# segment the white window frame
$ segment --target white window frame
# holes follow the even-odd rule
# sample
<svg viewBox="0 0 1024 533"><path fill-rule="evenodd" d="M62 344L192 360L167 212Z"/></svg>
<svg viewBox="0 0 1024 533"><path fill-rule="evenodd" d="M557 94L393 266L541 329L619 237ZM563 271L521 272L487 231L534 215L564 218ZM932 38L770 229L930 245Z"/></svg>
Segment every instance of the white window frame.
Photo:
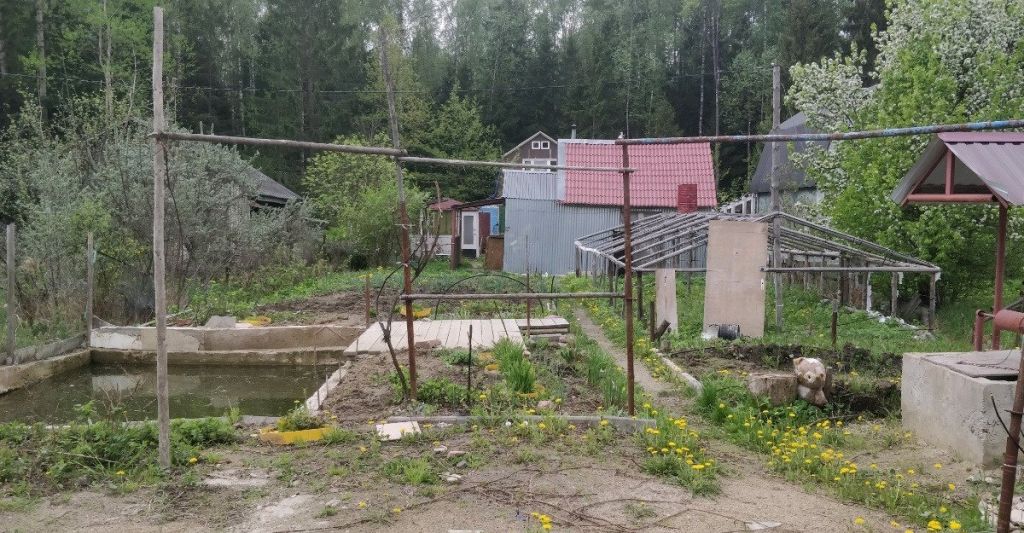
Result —
<svg viewBox="0 0 1024 533"><path fill-rule="evenodd" d="M549 141L539 141L539 149L550 149L550 145Z"/></svg>
<svg viewBox="0 0 1024 533"><path fill-rule="evenodd" d="M541 149L541 141L532 141L531 144L531 149Z"/></svg>

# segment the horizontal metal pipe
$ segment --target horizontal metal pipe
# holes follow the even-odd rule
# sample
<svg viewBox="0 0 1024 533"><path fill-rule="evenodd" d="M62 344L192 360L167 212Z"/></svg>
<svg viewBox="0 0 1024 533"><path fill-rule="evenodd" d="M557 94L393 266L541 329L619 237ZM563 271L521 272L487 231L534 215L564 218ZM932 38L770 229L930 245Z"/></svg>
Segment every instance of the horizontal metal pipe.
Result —
<svg viewBox="0 0 1024 533"><path fill-rule="evenodd" d="M150 133L151 137L170 140L218 143L241 145L267 146L283 148L302 149L395 157L403 162L433 164L448 166L514 168L553 170L572 170L576 171L621 173L626 172L636 172L634 168L606 167L569 166L532 165L504 162L449 159L407 156L406 150L386 147L348 145L279 139L272 139L179 132Z"/></svg>
<svg viewBox="0 0 1024 533"><path fill-rule="evenodd" d="M578 299L601 298L624 298L623 294L619 292L579 292L577 293L483 293L461 294L441 294L419 293L401 295L401 300L443 300L448 301L471 300L526 300L549 299Z"/></svg>
<svg viewBox="0 0 1024 533"><path fill-rule="evenodd" d="M289 140L285 139L272 139L204 134L165 131L158 133L151 133L150 137L172 140L205 142L244 145L267 146L284 148L318 150L370 155L397 156L406 154L405 150L385 147L363 146Z"/></svg>
<svg viewBox="0 0 1024 533"><path fill-rule="evenodd" d="M1005 331L1012 331L1018 333L1024 333L1024 313L1005 309L996 311L994 318L995 327Z"/></svg>
<svg viewBox="0 0 1024 533"><path fill-rule="evenodd" d="M762 267L761 272L910 272L938 273L942 270L937 268L918 266L866 266L844 267L829 267Z"/></svg>
<svg viewBox="0 0 1024 533"><path fill-rule="evenodd" d="M401 156L397 158L402 162L413 163L434 164L448 166L479 167L491 167L521 169L564 170L595 172L608 172L613 173L633 172L637 170L632 168L607 167L569 166L547 165L537 165L507 162L482 161L451 159L411 156Z"/></svg>
<svg viewBox="0 0 1024 533"><path fill-rule="evenodd" d="M917 193L906 196L906 202L911 203L917 202L938 203L995 203L996 199L994 195L990 194L950 194L952 195L940 194Z"/></svg>
<svg viewBox="0 0 1024 533"><path fill-rule="evenodd" d="M702 143L732 143L810 141L832 141L933 134L938 133L1020 128L1024 127L1024 118L1006 120L904 127L848 132L791 134L767 134L678 137L624 139L615 140L615 144L638 145Z"/></svg>

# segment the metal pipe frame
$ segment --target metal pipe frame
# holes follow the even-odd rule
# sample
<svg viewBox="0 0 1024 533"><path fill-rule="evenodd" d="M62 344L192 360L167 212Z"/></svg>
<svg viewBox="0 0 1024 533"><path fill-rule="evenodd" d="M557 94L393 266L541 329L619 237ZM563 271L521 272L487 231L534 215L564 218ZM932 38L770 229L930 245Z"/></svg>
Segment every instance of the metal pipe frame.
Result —
<svg viewBox="0 0 1024 533"><path fill-rule="evenodd" d="M421 300L438 300L449 301L472 300L508 300L515 301L528 300L561 299L624 298L624 294L619 292L580 292L576 293L462 293L448 294L416 293L400 295L400 299L408 301Z"/></svg>
<svg viewBox="0 0 1024 533"><path fill-rule="evenodd" d="M1024 127L1024 119L1009 119L1003 120L949 124L943 124L880 129L849 132L792 134L761 134L650 138L618 139L614 143L624 145L690 144L695 143L747 143L752 142L769 143L799 141L836 141L923 135L948 132L963 132L1020 128Z"/></svg>

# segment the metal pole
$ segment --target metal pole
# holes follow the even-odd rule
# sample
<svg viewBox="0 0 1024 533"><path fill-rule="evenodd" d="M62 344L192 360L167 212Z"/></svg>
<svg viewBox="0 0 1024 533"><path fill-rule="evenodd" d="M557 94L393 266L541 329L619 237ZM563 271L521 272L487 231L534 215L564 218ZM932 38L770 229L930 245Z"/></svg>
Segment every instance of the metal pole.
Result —
<svg viewBox="0 0 1024 533"><path fill-rule="evenodd" d="M472 406L472 393L471 395L472 385L471 377L472 371L472 349L473 351L472 339L473 327L471 323L468 327L468 351L467 374L467 386L466 390L467 396L467 406Z"/></svg>
<svg viewBox="0 0 1024 533"><path fill-rule="evenodd" d="M996 259L993 314L999 312L1003 306L1003 286L1005 271L1005 258L1007 225L1008 211L1006 205L1000 205L999 210L999 214L997 236ZM994 322L992 338L993 350L998 350L1000 347L1000 329Z"/></svg>
<svg viewBox="0 0 1024 533"><path fill-rule="evenodd" d="M624 282L623 286L624 292L626 340L628 412L631 416L635 414L634 395L634 339L632 269L631 215L630 192L630 171L622 171L623 187L623 212L624 234ZM629 165L628 145L622 145L622 166L627 169Z"/></svg>
<svg viewBox="0 0 1024 533"><path fill-rule="evenodd" d="M153 206L153 273L155 297L154 305L156 328L157 377L157 407L159 435L158 444L159 465L163 468L171 468L170 443L168 366L166 343L166 301L164 223L164 190L167 172L166 164L167 150L164 140L157 136L155 139L153 169L154 173ZM153 106L153 127L155 132L162 133L166 126L164 112L162 75L163 61L163 12L161 7L154 7L154 26L152 80Z"/></svg>
<svg viewBox="0 0 1024 533"><path fill-rule="evenodd" d="M990 121L949 124L938 124L847 132L788 134L719 135L709 136L618 139L615 144L638 145L663 144L723 143L811 141L833 141L937 134L935 133L1011 129L1024 127L1024 119Z"/></svg>
<svg viewBox="0 0 1024 533"><path fill-rule="evenodd" d="M777 213L782 211L782 204L780 194L780 178L777 171L778 161L778 148L777 143L770 143L771 166L770 183L772 211ZM781 73L780 66L772 63L772 131L778 130L781 121ZM775 309L775 320L776 330L781 332L783 325L783 310L782 273L774 273L773 278ZM772 256L772 266L778 268L782 266L781 259L781 219L775 216L772 222L773 241Z"/></svg>
<svg viewBox="0 0 1024 533"><path fill-rule="evenodd" d="M412 278L410 260L410 244L409 229L410 223L408 214L402 162L395 157L395 172L396 176L401 233L401 248L403 272L403 293L408 294L412 293ZM400 151L400 140L394 81L389 67L387 50L388 42L385 26L382 22L379 32L379 43L381 67L386 87L386 91L390 130L393 148ZM405 302L405 317L407 332L407 345L409 361L410 391L410 397L416 400L417 390L415 337L415 331L412 300L408 298Z"/></svg>
<svg viewBox="0 0 1024 533"><path fill-rule="evenodd" d="M7 322L6 348L11 364L18 364L15 354L16 348L16 334L18 318L17 312L16 261L16 225L12 223L6 226L6 256L7 278L6 310Z"/></svg>
<svg viewBox="0 0 1024 533"><path fill-rule="evenodd" d="M1018 453L1019 453L1022 416L1024 409L1024 357L1021 357L1015 389L1014 399L1010 414L1010 421L1008 433L1006 439L1002 472L1001 490L997 518L997 532L1006 533L1010 532L1010 522L1014 489L1016 481ZM1011 311L1003 311L997 313L993 321L994 330L1001 325L1006 329L1020 333L1024 328L1024 314Z"/></svg>
<svg viewBox="0 0 1024 533"><path fill-rule="evenodd" d="M936 325L936 298L937 294L936 292L937 274L933 273L930 277L929 292L929 309L928 326L929 330L934 332Z"/></svg>
<svg viewBox="0 0 1024 533"><path fill-rule="evenodd" d="M94 312L94 265L95 261L94 240L93 232L89 232L87 236L86 259L87 263L85 321L86 329L86 345L91 347L91 334Z"/></svg>
<svg viewBox="0 0 1024 533"><path fill-rule="evenodd" d="M525 240L526 252L525 256L526 262L526 288L527 292L531 292L530 279L530 265L529 242L529 235L525 235ZM532 312L531 300L527 299L525 307L526 313L526 341L530 339L532 331L531 324L531 310Z"/></svg>

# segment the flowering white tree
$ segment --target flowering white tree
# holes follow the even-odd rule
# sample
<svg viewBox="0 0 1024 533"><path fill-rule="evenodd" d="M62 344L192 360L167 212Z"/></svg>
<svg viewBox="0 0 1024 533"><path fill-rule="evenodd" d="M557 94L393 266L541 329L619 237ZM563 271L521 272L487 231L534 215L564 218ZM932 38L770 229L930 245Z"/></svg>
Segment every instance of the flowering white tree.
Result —
<svg viewBox="0 0 1024 533"><path fill-rule="evenodd" d="M891 5L887 30L873 34L880 52L874 69L867 74L869 88L862 81L863 56L855 50L852 55L827 58L816 64L793 66L793 85L787 93L788 102L807 114L810 125L826 131L835 131L1024 117L1024 37L1024 0L902 0ZM944 269L944 290L965 293L982 278L977 273L991 271L994 254L978 251L994 246L993 211L984 207L914 206L903 209L888 198L895 186L920 155L929 139L922 136L833 143L832 150L812 152L797 160L817 182L825 197L821 208L837 227L939 263ZM1020 263L1011 259L1010 269L1020 269Z"/></svg>

